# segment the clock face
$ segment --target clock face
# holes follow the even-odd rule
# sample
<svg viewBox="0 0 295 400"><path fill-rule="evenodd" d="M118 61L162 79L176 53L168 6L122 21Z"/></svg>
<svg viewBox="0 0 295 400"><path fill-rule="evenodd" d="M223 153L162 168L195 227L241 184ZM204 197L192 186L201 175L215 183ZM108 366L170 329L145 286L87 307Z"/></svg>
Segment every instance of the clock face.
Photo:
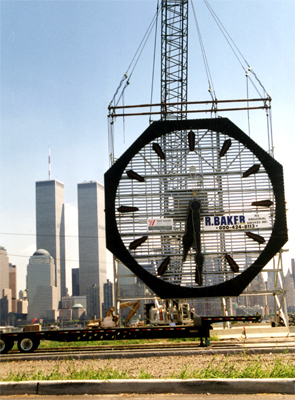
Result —
<svg viewBox="0 0 295 400"><path fill-rule="evenodd" d="M282 168L278 163L230 121L223 119L172 121L160 121L152 124L105 174L106 212L106 232L108 249L158 295L163 298L182 298L238 295L280 249L287 240L287 235Z"/></svg>

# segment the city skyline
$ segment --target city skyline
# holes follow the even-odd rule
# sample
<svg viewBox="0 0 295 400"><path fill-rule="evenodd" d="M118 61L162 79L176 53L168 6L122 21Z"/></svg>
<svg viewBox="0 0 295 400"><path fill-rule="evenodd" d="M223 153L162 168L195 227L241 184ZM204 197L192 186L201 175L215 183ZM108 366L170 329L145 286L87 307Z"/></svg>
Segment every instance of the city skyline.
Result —
<svg viewBox="0 0 295 400"><path fill-rule="evenodd" d="M71 288L71 269L79 267L78 242L77 183L93 180L103 183L103 174L109 168L107 108L155 12L157 1L142 1L12 2L1 1L1 23L2 27L1 48L1 96L2 100L1 123L1 229L0 244L7 249L10 262L18 267L18 290L25 288L26 267L36 248L34 185L36 181L46 180L48 176L48 149L51 149L51 176L65 184L65 224L67 271L67 288ZM293 42L295 5L293 1L235 1L211 1L212 6L272 98L272 114L275 157L284 167L289 240L285 247L289 252L284 254L285 273L294 257L295 229L292 224L295 217L295 201L292 171L294 136L291 120L294 100L290 88L295 86L294 64L295 54ZM227 44L221 41L200 2L194 2L217 94L219 99L245 96L244 70L237 72L226 52ZM151 43L143 54L126 92L125 104L150 103L150 86L152 71L153 47ZM199 49L192 34L189 39L189 99L203 100L209 98ZM148 117L138 120L118 121L115 130L115 155L119 156L148 125ZM254 118L251 122L251 137L266 149L267 137L262 136ZM159 59L154 83L159 86ZM241 96L234 84L241 78ZM158 102L160 97L158 87L153 102ZM108 266L109 277L112 281L112 262ZM194 31L191 23L189 36Z"/></svg>

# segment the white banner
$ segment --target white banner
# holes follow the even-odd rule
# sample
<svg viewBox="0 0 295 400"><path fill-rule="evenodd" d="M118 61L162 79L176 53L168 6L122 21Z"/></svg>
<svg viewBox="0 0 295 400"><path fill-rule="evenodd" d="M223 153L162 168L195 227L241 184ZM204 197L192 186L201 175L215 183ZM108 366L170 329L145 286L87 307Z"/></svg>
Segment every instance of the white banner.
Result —
<svg viewBox="0 0 295 400"><path fill-rule="evenodd" d="M271 227L268 214L260 214L254 213L252 214L237 214L218 216L208 216L203 218L203 230L241 230L254 229L267 228Z"/></svg>
<svg viewBox="0 0 295 400"><path fill-rule="evenodd" d="M147 221L147 229L150 230L172 230L173 228L173 219L171 218L148 218Z"/></svg>

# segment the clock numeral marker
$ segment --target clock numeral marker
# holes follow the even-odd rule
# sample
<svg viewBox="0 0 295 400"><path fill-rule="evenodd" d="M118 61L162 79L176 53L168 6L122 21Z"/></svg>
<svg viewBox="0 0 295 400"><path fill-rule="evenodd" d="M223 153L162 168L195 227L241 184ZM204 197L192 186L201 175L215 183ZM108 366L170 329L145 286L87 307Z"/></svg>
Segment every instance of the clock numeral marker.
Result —
<svg viewBox="0 0 295 400"><path fill-rule="evenodd" d="M121 205L118 209L117 207L117 211L118 211L122 213L130 212L134 212L139 211L139 208L131 206L123 206Z"/></svg>
<svg viewBox="0 0 295 400"><path fill-rule="evenodd" d="M166 158L166 157L161 148L159 144L155 143L153 143L153 149L161 159L165 160Z"/></svg>
<svg viewBox="0 0 295 400"><path fill-rule="evenodd" d="M131 243L130 242L129 248L130 250L134 250L135 249L144 243L148 238L148 236L144 236L142 237L138 239L137 239Z"/></svg>
<svg viewBox="0 0 295 400"><path fill-rule="evenodd" d="M130 179L134 179L140 182L145 182L145 179L141 176L132 170L130 170L126 171L127 174Z"/></svg>
<svg viewBox="0 0 295 400"><path fill-rule="evenodd" d="M225 257L230 266L231 270L234 272L239 272L239 267L232 257L228 254L225 254Z"/></svg>
<svg viewBox="0 0 295 400"><path fill-rule="evenodd" d="M273 203L271 200L263 200L261 201L255 201L250 204L253 206L258 206L269 207L274 204Z"/></svg>
<svg viewBox="0 0 295 400"><path fill-rule="evenodd" d="M244 178L249 176L258 172L260 167L260 164L254 164L253 166L249 168L246 172L244 172L242 177Z"/></svg>
<svg viewBox="0 0 295 400"><path fill-rule="evenodd" d="M160 276L161 276L165 273L170 262L170 256L167 256L162 262L158 268L157 270L157 274Z"/></svg>
<svg viewBox="0 0 295 400"><path fill-rule="evenodd" d="M191 130L188 134L189 149L190 151L194 151L195 147L195 133Z"/></svg>
<svg viewBox="0 0 295 400"><path fill-rule="evenodd" d="M251 232L245 232L247 236L260 244L266 243L265 242L265 241L264 237L261 236L257 234L255 234Z"/></svg>
<svg viewBox="0 0 295 400"><path fill-rule="evenodd" d="M222 157L224 156L231 146L232 142L231 143L231 139L227 139L229 140L224 141L222 148L220 152L219 156Z"/></svg>

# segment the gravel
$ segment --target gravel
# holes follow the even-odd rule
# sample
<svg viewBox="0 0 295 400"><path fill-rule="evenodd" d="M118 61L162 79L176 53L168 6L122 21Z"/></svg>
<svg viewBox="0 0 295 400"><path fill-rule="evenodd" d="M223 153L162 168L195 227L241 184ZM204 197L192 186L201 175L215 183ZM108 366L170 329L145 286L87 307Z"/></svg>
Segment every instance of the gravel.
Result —
<svg viewBox="0 0 295 400"><path fill-rule="evenodd" d="M167 378L176 377L187 368L191 371L206 368L209 364L213 367L223 364L235 365L235 368L242 368L252 364L257 366L257 361L264 368L274 365L277 359L284 364L295 365L295 354L270 354L250 355L239 354L228 356L220 355L200 355L180 356L139 358L127 359L91 360L69 360L47 361L23 361L1 362L1 368L0 377L2 381L6 379L10 373L22 375L25 372L27 376L35 375L40 371L43 377L58 369L62 375L67 376L71 371L88 370L97 370L106 368L128 373L129 378L138 378L138 376L143 370L153 378Z"/></svg>

